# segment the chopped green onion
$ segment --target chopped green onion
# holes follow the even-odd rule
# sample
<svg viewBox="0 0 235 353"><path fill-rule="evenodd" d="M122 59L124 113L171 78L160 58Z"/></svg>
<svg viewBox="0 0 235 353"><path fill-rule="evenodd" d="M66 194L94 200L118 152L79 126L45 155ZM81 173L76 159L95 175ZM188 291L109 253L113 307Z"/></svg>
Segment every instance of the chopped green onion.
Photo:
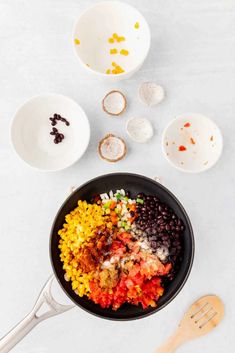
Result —
<svg viewBox="0 0 235 353"><path fill-rule="evenodd" d="M127 224L126 222L122 222L121 225L124 229Z"/></svg>
<svg viewBox="0 0 235 353"><path fill-rule="evenodd" d="M127 201L130 199L128 197L124 197L124 200Z"/></svg>
<svg viewBox="0 0 235 353"><path fill-rule="evenodd" d="M130 230L131 227L129 225L125 225L124 229L127 231Z"/></svg>
<svg viewBox="0 0 235 353"><path fill-rule="evenodd" d="M112 201L109 201L104 204L104 208L106 209L110 207Z"/></svg>
<svg viewBox="0 0 235 353"><path fill-rule="evenodd" d="M120 200L122 195L120 193L116 193L118 194L115 194L115 197L118 199L116 200Z"/></svg>
<svg viewBox="0 0 235 353"><path fill-rule="evenodd" d="M143 204L144 202L144 200L139 198L136 199L137 203Z"/></svg>

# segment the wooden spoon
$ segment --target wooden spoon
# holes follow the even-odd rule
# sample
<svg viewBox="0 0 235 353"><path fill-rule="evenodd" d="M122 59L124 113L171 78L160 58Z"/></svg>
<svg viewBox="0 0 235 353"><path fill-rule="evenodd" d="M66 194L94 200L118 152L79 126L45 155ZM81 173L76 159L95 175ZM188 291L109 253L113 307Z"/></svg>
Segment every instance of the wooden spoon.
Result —
<svg viewBox="0 0 235 353"><path fill-rule="evenodd" d="M214 295L208 295L201 298L192 304L182 319L178 327L172 336L161 346L154 353L171 353L175 351L179 346L188 341L209 333L213 329L218 325L223 318L224 314L224 307L223 303L219 297Z"/></svg>

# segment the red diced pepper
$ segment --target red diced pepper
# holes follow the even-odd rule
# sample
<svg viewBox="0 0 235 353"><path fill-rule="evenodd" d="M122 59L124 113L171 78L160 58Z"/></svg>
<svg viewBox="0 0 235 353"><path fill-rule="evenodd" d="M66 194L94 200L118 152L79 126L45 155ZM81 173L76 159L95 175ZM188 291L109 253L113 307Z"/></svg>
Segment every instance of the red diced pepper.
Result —
<svg viewBox="0 0 235 353"><path fill-rule="evenodd" d="M182 145L180 146L179 146L178 150L181 151L186 151L188 149L184 146Z"/></svg>
<svg viewBox="0 0 235 353"><path fill-rule="evenodd" d="M115 209L116 205L116 202L114 201L112 201L109 207L111 210Z"/></svg>

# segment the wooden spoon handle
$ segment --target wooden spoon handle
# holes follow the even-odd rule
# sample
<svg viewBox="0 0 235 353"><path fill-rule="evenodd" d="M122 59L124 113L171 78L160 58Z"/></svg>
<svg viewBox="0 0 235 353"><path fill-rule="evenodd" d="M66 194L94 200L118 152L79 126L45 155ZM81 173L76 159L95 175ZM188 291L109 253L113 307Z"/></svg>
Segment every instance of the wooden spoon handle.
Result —
<svg viewBox="0 0 235 353"><path fill-rule="evenodd" d="M177 329L160 347L156 349L154 353L173 353L180 345L184 343L185 340L180 329Z"/></svg>

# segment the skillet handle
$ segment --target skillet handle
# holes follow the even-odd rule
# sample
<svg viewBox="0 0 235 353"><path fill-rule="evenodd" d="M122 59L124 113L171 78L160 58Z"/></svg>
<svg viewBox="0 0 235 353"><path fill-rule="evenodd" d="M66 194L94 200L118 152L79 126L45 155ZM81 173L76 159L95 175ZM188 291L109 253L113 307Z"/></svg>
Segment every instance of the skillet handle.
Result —
<svg viewBox="0 0 235 353"><path fill-rule="evenodd" d="M7 353L20 341L38 324L42 321L48 318L62 313L74 307L76 305L63 305L57 302L53 297L51 293L51 286L54 279L54 275L52 275L45 284L41 291L31 312L10 331L0 340L0 353ZM39 313L40 309L46 305L46 310L41 314Z"/></svg>

